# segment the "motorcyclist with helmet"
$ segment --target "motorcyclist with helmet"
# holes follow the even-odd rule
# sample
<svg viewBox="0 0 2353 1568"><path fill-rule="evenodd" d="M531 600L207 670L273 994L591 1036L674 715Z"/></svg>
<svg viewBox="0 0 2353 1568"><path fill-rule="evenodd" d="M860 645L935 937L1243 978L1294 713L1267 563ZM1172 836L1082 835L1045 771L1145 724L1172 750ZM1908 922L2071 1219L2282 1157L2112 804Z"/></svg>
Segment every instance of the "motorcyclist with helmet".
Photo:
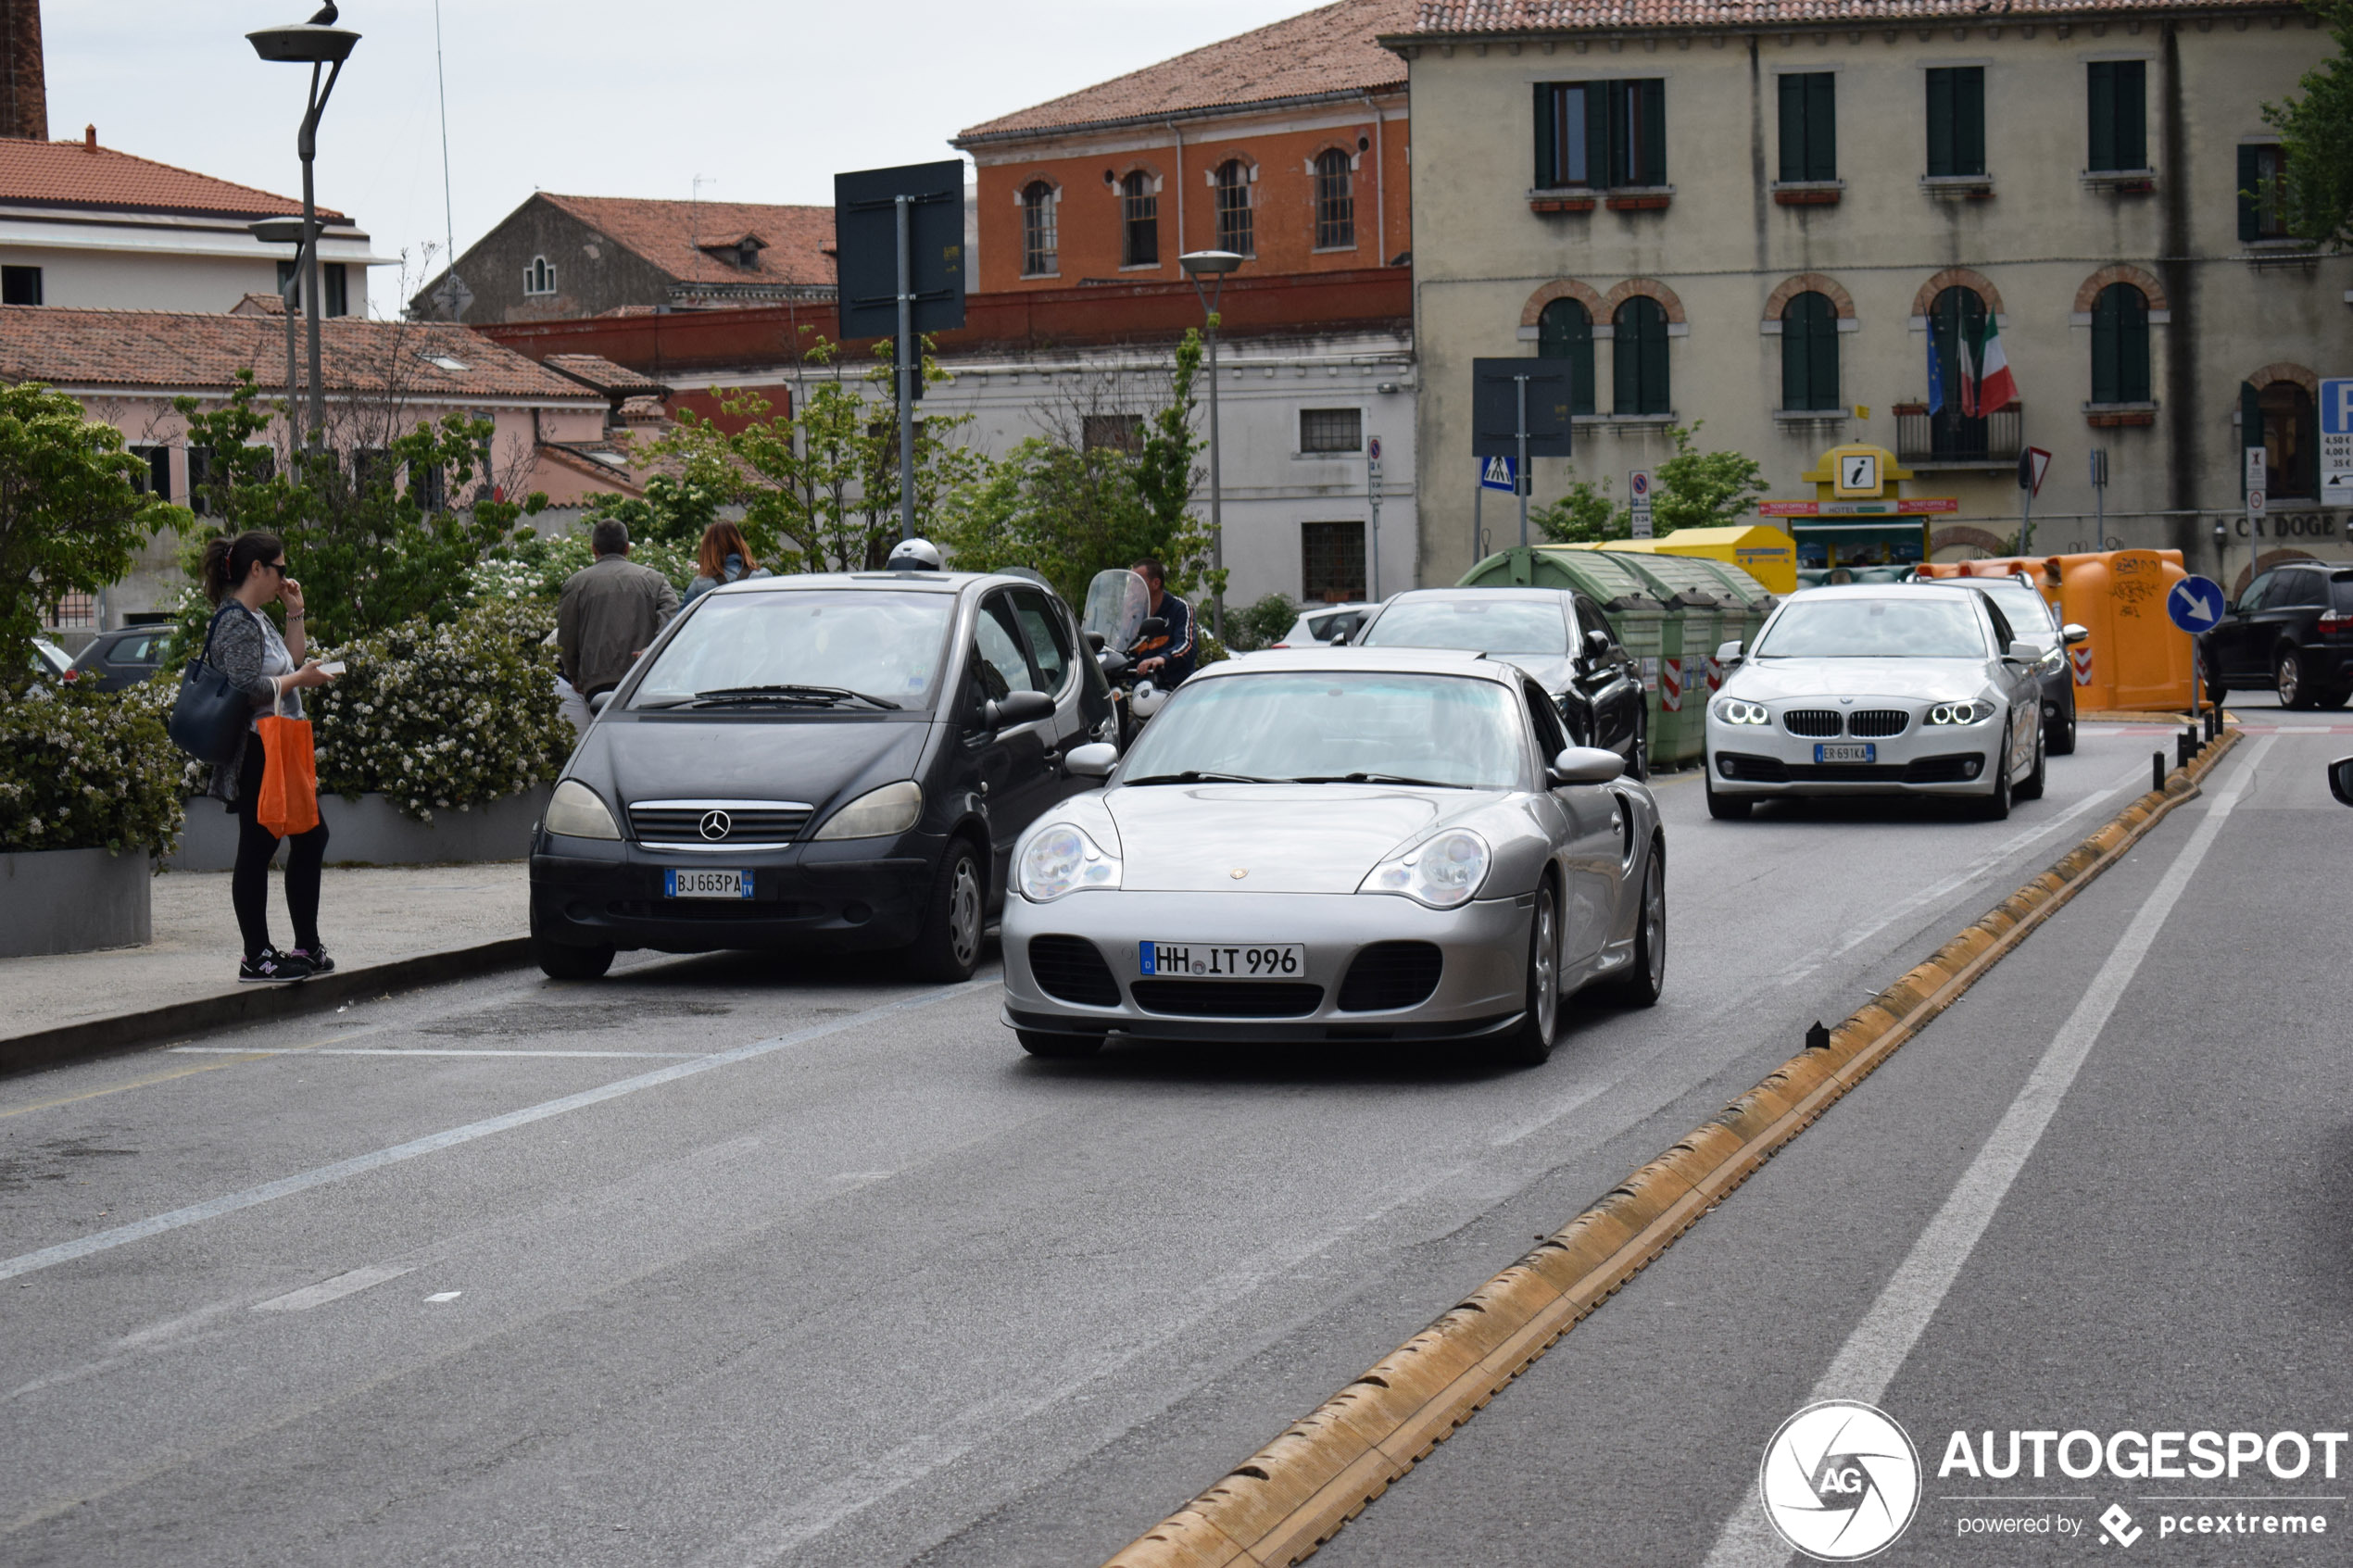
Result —
<svg viewBox="0 0 2353 1568"><path fill-rule="evenodd" d="M1134 650L1137 673L1149 677L1162 689L1173 688L1195 671L1197 641L1191 607L1180 597L1165 590L1164 567L1158 559L1147 557L1136 562L1131 570L1143 578L1151 593L1150 615L1159 618L1164 625L1161 635L1141 639Z"/></svg>

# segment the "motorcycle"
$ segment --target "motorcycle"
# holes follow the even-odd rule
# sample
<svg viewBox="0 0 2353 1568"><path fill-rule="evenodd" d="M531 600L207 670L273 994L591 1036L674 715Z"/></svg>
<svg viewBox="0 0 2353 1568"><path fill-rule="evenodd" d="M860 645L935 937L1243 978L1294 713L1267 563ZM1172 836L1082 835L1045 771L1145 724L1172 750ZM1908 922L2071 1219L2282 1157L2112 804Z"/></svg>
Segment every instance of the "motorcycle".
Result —
<svg viewBox="0 0 2353 1568"><path fill-rule="evenodd" d="M1124 751L1166 697L1149 676L1139 677L1134 669L1138 646L1165 635L1165 621L1150 613L1150 589L1142 576L1126 569L1109 569L1097 574L1088 586L1082 623L1083 633L1112 690L1118 743Z"/></svg>

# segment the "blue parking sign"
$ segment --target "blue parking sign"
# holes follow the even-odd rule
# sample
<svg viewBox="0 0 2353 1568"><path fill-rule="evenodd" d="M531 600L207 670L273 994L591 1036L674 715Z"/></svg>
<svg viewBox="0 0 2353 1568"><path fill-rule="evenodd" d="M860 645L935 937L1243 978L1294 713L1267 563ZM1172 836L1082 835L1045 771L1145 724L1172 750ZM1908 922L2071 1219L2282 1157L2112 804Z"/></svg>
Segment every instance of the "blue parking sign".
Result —
<svg viewBox="0 0 2353 1568"><path fill-rule="evenodd" d="M2322 379L2320 383L2319 410L2322 505L2353 505L2353 377Z"/></svg>

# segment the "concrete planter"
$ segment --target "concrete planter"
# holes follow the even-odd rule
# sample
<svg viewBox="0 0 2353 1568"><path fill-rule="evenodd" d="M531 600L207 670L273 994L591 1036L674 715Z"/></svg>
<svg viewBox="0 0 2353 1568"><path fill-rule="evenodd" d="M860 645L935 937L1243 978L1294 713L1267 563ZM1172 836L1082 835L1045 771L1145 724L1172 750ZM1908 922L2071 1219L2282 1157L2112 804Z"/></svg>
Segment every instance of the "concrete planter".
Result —
<svg viewBox="0 0 2353 1568"><path fill-rule="evenodd" d="M0 854L0 958L79 952L142 945L151 941L150 859L145 850L120 855L95 848Z"/></svg>
<svg viewBox="0 0 2353 1568"><path fill-rule="evenodd" d="M528 856L532 832L544 811L552 788L544 784L522 794L467 809L437 809L431 823L420 823L403 815L384 797L370 794L351 802L332 794L320 800L321 817L330 832L326 864L400 865L438 864L522 859ZM201 797L189 802L186 822L176 850L165 860L168 871L220 871L233 869L237 844L237 819L218 801Z"/></svg>

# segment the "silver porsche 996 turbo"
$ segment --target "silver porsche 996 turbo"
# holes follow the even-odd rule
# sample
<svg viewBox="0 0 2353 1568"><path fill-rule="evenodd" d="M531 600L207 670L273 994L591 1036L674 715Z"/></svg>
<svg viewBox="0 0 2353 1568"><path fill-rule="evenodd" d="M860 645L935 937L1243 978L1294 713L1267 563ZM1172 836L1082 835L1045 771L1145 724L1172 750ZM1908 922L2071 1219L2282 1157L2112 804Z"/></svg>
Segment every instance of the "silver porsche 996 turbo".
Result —
<svg viewBox="0 0 2353 1568"><path fill-rule="evenodd" d="M1564 996L1604 984L1642 1006L1658 997L1666 958L1665 841L1655 799L1615 753L1569 746L1554 703L1516 666L1467 653L1347 648L1269 653L1209 667L1183 684L1123 760L1105 745L1072 750L1066 765L1108 781L1048 810L1018 840L1002 925L1007 1022L1031 1054L1062 1058L1095 1052L1111 1033L1197 1040L1475 1042L1481 1053L1532 1065L1550 1054Z"/></svg>

